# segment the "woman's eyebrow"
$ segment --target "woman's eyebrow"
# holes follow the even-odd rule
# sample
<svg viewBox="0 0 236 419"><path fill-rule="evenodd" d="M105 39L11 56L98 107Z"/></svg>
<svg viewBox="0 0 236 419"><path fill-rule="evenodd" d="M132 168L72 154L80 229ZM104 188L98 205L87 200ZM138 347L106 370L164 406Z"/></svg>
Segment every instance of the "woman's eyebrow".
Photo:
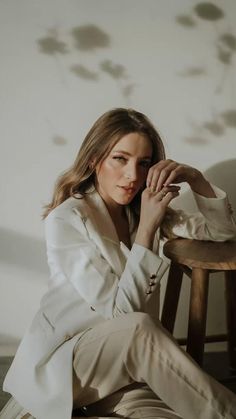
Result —
<svg viewBox="0 0 236 419"><path fill-rule="evenodd" d="M116 152L125 154L129 156L132 156L132 154L126 151L122 150L113 150L113 152ZM143 159L147 159L151 160L151 156L149 155L146 156L140 157L138 158Z"/></svg>

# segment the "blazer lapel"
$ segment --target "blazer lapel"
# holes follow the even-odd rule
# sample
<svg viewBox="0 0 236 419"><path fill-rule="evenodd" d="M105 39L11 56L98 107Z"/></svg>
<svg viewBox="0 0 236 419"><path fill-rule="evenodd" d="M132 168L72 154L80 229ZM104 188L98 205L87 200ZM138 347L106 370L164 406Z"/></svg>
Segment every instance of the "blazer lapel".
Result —
<svg viewBox="0 0 236 419"><path fill-rule="evenodd" d="M108 261L115 273L120 276L125 268L126 258L124 254L121 250L119 238L117 234L116 229L106 206L100 195L95 188L91 188L88 192L89 192L81 202L83 202L82 212L83 221L89 236L96 245L104 258ZM123 244L128 251L130 250Z"/></svg>

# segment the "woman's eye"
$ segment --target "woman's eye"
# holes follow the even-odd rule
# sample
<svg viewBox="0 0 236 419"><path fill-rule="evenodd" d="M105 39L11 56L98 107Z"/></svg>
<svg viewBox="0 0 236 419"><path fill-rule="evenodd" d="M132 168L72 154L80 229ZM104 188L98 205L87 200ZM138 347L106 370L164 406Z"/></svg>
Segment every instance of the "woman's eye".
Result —
<svg viewBox="0 0 236 419"><path fill-rule="evenodd" d="M113 159L120 161L126 161L126 159L122 156L114 156Z"/></svg>

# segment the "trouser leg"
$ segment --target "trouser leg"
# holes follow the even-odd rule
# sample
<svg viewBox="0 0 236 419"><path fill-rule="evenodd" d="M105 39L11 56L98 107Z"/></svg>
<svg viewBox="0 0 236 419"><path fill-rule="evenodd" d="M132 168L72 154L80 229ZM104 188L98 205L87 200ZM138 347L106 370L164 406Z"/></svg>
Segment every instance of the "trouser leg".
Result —
<svg viewBox="0 0 236 419"><path fill-rule="evenodd" d="M147 419L182 419L179 415L171 410L146 384L135 383L125 387L105 398L95 403L88 406L86 412L89 417L95 416L96 414L102 417L107 417L108 414L112 414L112 417L118 418Z"/></svg>
<svg viewBox="0 0 236 419"><path fill-rule="evenodd" d="M76 384L78 391L78 401L81 406L85 406L105 397L110 394L133 382L144 382L170 407L185 419L236 419L236 396L201 370L201 369L176 343L160 324L156 327L148 315L141 313L131 313L115 319L106 321L86 333L75 347L74 368L78 379Z"/></svg>
<svg viewBox="0 0 236 419"><path fill-rule="evenodd" d="M28 413L12 396L10 399L3 408L0 413L0 419L36 419Z"/></svg>

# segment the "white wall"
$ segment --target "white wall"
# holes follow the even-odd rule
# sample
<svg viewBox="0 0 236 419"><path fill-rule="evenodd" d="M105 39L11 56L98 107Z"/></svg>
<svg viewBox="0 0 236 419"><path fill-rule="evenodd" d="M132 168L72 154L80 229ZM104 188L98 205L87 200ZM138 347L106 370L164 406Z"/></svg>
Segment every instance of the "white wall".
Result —
<svg viewBox="0 0 236 419"><path fill-rule="evenodd" d="M33 0L1 0L0 5L0 73L1 197L1 249L0 340L3 350L10 344L15 348L38 305L41 296L46 289L48 273L45 252L43 225L40 219L43 204L49 201L56 176L71 164L86 132L99 115L112 107L123 106L133 107L147 114L159 129L164 139L168 156L176 160L194 165L204 171L221 161L226 161L235 157L236 106L235 101L235 35L236 0L216 0L211 2L220 9L199 10L199 2L195 0ZM210 329L224 329L222 313L218 312L211 321ZM185 332L186 315L182 313L177 325L177 335ZM210 306L214 306L214 289L211 296Z"/></svg>

